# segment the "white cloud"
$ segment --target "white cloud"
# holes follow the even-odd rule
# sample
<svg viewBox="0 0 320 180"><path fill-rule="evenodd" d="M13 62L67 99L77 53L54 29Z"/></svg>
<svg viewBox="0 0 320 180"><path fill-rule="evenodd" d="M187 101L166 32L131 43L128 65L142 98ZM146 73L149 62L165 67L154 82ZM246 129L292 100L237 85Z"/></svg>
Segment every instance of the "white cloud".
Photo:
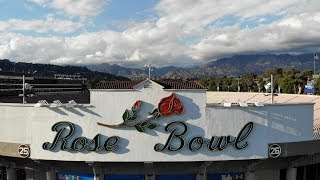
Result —
<svg viewBox="0 0 320 180"><path fill-rule="evenodd" d="M298 6L293 6L289 8L288 9L287 11L293 14L310 13L315 13L319 12L320 2L319 0L301 0L301 1Z"/></svg>
<svg viewBox="0 0 320 180"><path fill-rule="evenodd" d="M235 0L217 0L213 1L207 0L178 0L174 1L170 0L162 0L157 6L156 8L162 16L160 20L164 21L168 23L174 23L180 25L183 33L189 34L194 33L192 34L206 33L205 27L229 15L236 16L243 20L244 19L252 18L268 14L281 14L286 13L286 9L290 7L299 5L302 0Z"/></svg>
<svg viewBox="0 0 320 180"><path fill-rule="evenodd" d="M42 20L28 20L14 19L10 19L6 21L0 21L0 32L13 31L30 31L40 33L44 33L52 31L53 32L64 33L68 33L73 32L83 26L81 23L65 20L59 20L49 15L46 19Z"/></svg>
<svg viewBox="0 0 320 180"><path fill-rule="evenodd" d="M0 34L2 41L0 44L0 58L7 58L18 61L32 62L47 63L49 59L56 59L60 57L60 54L64 54L63 40L58 38L53 37L49 38L39 38L41 37L36 38L12 33L6 34Z"/></svg>
<svg viewBox="0 0 320 180"><path fill-rule="evenodd" d="M52 6L53 7L57 9L62 10L68 14L72 16L94 16L100 13L107 4L108 4L109 0L53 0L51 4Z"/></svg>
<svg viewBox="0 0 320 180"><path fill-rule="evenodd" d="M266 18L261 18L257 21L261 22L265 22L266 20Z"/></svg>
<svg viewBox="0 0 320 180"><path fill-rule="evenodd" d="M58 10L64 13L69 16L74 17L79 17L84 18L90 16L95 16L102 12L105 7L109 2L111 0L29 0L43 7L50 7Z"/></svg>
<svg viewBox="0 0 320 180"><path fill-rule="evenodd" d="M295 28L300 29L302 26L302 21L296 17L293 17L289 18L282 20L277 24L280 26L290 26L291 28Z"/></svg>
<svg viewBox="0 0 320 180"><path fill-rule="evenodd" d="M45 6L49 1L50 0L27 0L29 1L37 4L41 6Z"/></svg>
<svg viewBox="0 0 320 180"><path fill-rule="evenodd" d="M306 13L288 17L266 25L261 25L251 29L242 29L237 25L221 28L211 28L202 39L197 43L185 45L179 43L182 37L181 30L176 24L164 23L160 21L154 21L137 24L129 28L122 32L108 31L81 34L73 37L49 37L45 38L25 36L11 33L7 34L3 33L0 37L2 40L0 47L0 58L6 58L17 60L47 63L74 64L82 64L112 62L139 62L144 63L149 62L155 65L188 65L200 60L212 60L220 57L246 53L277 52L296 52L319 45L320 37L320 20L319 22L320 13Z"/></svg>
<svg viewBox="0 0 320 180"><path fill-rule="evenodd" d="M174 35L178 33L175 26L159 27L154 23L142 23L130 28L123 32L108 31L104 31L92 33L87 33L72 37L49 37L45 38L26 36L11 33L7 34L3 33L0 38L4 40L0 48L0 58L7 58L19 61L27 61L48 63L91 63L114 62L119 62L125 60L136 62L152 61L157 65L162 65L168 63L170 63L171 59L178 58L183 54L183 47L179 46L177 35Z"/></svg>
<svg viewBox="0 0 320 180"><path fill-rule="evenodd" d="M213 59L225 56L228 56L236 54L269 52L273 53L290 52L303 52L307 48L311 49L320 45L320 23L316 17L320 17L320 13L306 13L285 18L271 24L265 25L261 25L255 28L249 29L242 29L237 25L220 29L215 29L206 37L198 43L190 46L191 50L188 55L195 59ZM232 38L228 38L227 41L221 41L221 36L227 36Z"/></svg>
<svg viewBox="0 0 320 180"><path fill-rule="evenodd" d="M200 0L196 1L192 0L162 0L156 7L160 17L154 19L144 20L146 22L130 24L121 32L106 30L89 33L84 33L71 37L34 37L11 33L0 33L0 58L8 58L13 60L65 64L84 64L109 62L128 63L150 63L154 65L188 65L203 61L207 61L226 56L238 54L268 52L273 53L304 52L320 45L320 13L315 11L316 7L309 6L307 2L317 6L317 0L306 1L302 0L259 0L255 1L249 0L238 1L230 0L222 0L210 1ZM50 16L44 20L27 21L17 20L13 23L5 21L0 21L0 30L33 30L37 32L45 32L49 31L60 32L71 32L83 26L69 21L56 20ZM44 3L64 12L71 16L94 16L101 12L108 1L98 7L100 1L95 0L91 1L85 0L74 1L68 0L56 0L52 1L42 1L38 4ZM253 19L258 22L270 22L265 16L271 14L281 14L281 19L275 20L270 24L258 24L250 28L242 28L241 23ZM218 21L222 21L230 15L235 16L240 19L234 24L222 27L214 24ZM194 42L187 39L197 37Z"/></svg>

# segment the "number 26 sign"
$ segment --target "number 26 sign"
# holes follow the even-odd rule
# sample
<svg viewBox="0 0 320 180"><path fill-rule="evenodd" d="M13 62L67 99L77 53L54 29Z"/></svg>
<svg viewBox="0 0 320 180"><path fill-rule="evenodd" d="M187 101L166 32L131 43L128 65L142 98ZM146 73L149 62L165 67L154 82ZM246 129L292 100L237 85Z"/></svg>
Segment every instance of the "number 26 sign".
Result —
<svg viewBox="0 0 320 180"><path fill-rule="evenodd" d="M281 154L281 149L280 145L277 144L273 144L269 146L269 157L274 158L276 158L280 156Z"/></svg>

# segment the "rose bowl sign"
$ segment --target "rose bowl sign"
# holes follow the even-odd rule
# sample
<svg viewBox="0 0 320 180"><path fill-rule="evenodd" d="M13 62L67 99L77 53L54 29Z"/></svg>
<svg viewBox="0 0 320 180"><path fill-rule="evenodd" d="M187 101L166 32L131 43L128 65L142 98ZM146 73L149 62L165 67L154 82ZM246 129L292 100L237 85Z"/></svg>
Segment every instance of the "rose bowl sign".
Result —
<svg viewBox="0 0 320 180"><path fill-rule="evenodd" d="M169 134L164 144L158 143L154 144L154 151L158 152L169 151L178 151L184 149L194 152L204 148L210 151L221 151L230 145L237 150L245 149L248 145L247 138L251 133L254 127L253 122L249 122L243 126L243 128L239 130L238 135L235 137L229 135L225 136L213 136L209 139L201 136L187 137L187 135L190 131L187 124L182 121L174 121L167 124L164 128L164 132ZM77 130L74 123L66 121L62 121L54 124L51 129L56 133L53 142L43 142L42 149L52 151L57 148L61 150L70 152L89 151L115 151L118 149L121 138L118 136L114 136L103 138L103 135L99 134L89 138L81 136L76 138ZM116 129L134 129L138 131L138 133L143 133L148 134L148 132L153 131L160 127L154 121L159 120L163 117L178 116L185 112L182 101L173 93L169 96L161 99L157 107L150 111L149 112L149 116L145 117L140 117L140 112L143 102L144 101L138 100L132 105L131 109L125 109L122 115L123 122L118 124L114 124L96 123L100 126Z"/></svg>

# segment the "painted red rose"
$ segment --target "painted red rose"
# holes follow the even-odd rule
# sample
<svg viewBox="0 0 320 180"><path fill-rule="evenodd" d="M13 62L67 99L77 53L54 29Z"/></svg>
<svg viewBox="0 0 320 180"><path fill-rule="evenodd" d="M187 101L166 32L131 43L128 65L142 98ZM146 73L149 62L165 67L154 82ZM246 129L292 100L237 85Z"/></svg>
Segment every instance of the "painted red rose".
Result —
<svg viewBox="0 0 320 180"><path fill-rule="evenodd" d="M173 92L171 95L162 99L158 105L158 109L160 114L165 117L168 116L170 116L174 114L182 114L184 111L184 109L180 100L180 99L177 98Z"/></svg>
<svg viewBox="0 0 320 180"><path fill-rule="evenodd" d="M139 108L141 107L142 101L141 100L137 100L134 104L133 106L138 109Z"/></svg>

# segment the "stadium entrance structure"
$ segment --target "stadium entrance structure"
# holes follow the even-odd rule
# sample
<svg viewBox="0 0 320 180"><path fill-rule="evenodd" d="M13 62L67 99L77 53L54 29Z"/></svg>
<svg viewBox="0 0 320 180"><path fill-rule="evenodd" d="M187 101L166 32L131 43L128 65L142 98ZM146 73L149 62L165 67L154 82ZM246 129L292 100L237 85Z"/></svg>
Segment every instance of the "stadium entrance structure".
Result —
<svg viewBox="0 0 320 180"><path fill-rule="evenodd" d="M313 141L313 103L285 103L269 104L249 103L242 101L235 103L208 103L206 89L193 82L160 82L148 80L138 82L103 82L90 90L90 104L80 104L70 101L66 104L55 103L19 104L12 104L4 103L0 104L1 123L0 136L2 176L12 179L20 178L25 179L51 179L78 178L115 179L119 178L144 179L259 179L307 178L314 175L312 169L318 169L318 152L314 150L313 155L307 155L309 151L292 151L306 142L311 147L318 147L317 141Z"/></svg>

